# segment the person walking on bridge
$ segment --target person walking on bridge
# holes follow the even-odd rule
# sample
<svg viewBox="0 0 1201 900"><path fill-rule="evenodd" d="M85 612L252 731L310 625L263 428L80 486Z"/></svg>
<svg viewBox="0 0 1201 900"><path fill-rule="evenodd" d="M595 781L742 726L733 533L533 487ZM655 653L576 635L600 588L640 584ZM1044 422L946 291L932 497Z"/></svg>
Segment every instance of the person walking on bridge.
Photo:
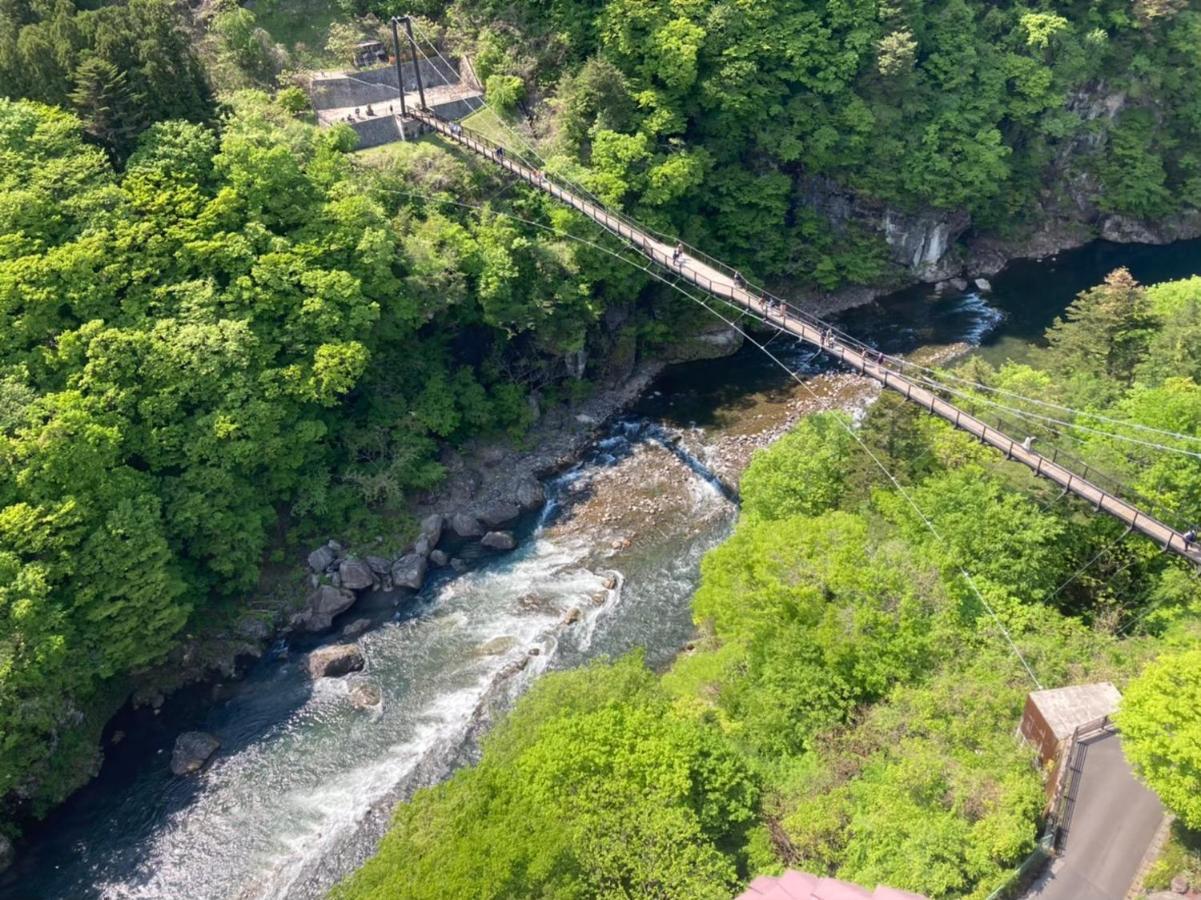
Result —
<svg viewBox="0 0 1201 900"><path fill-rule="evenodd" d="M677 242L672 253L672 261L673 265L680 266L683 254L683 246L682 242Z"/></svg>
<svg viewBox="0 0 1201 900"><path fill-rule="evenodd" d="M745 281L740 271L736 270L733 274L733 281L735 286L740 289L745 288Z"/></svg>
<svg viewBox="0 0 1201 900"><path fill-rule="evenodd" d="M1197 539L1197 526L1191 526L1182 536L1184 540L1186 552L1190 549L1192 544L1196 543Z"/></svg>

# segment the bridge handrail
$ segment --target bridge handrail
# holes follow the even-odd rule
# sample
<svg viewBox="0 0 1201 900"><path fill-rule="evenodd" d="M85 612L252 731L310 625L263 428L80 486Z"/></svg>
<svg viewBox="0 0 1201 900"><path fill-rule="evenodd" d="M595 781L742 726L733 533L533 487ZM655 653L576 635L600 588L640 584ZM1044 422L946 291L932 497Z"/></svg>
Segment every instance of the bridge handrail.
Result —
<svg viewBox="0 0 1201 900"><path fill-rule="evenodd" d="M459 125L454 125L426 110L414 110L410 115L460 143L471 147L507 170L572 207L649 255L653 262L705 289L714 297L797 334L853 368L914 400L913 390L928 398L928 409L1028 466L1038 476L1046 477L1126 523L1194 563L1201 563L1201 548L1193 549L1179 530L1093 482L1054 460L1019 444L1004 431L994 427L991 434L987 422L949 402L938 394L945 386L924 387L896 368L898 363L778 297L731 276L719 284L692 266L674 259L667 243L653 239L641 226L551 182L544 174L497 151L501 145ZM789 327L790 318L799 323L799 330ZM718 271L733 271L722 265Z"/></svg>
<svg viewBox="0 0 1201 900"><path fill-rule="evenodd" d="M1174 523L1177 531L1186 518L1176 509L1165 505L1124 482L1116 476L1099 469L1096 465L1073 453L1054 446L1048 459L1052 462L1062 464L1081 473L1080 477L1087 480L1099 489L1112 496L1126 498L1149 514L1166 523ZM1030 426L1019 423L992 409L983 412L976 408L972 414L981 420L986 416L997 423L1001 429L1013 433L1030 432ZM925 388L950 402L963 403L964 399L952 400L942 395L947 391L945 386L926 380ZM1062 435L1064 431L1047 424L1037 425L1057 436ZM976 401L974 397L967 396L966 403L974 405Z"/></svg>

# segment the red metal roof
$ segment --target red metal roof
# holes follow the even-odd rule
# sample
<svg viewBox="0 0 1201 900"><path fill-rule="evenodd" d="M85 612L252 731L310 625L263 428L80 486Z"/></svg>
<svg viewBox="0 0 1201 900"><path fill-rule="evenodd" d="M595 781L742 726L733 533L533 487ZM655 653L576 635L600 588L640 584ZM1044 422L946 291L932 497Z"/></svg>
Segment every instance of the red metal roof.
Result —
<svg viewBox="0 0 1201 900"><path fill-rule="evenodd" d="M872 892L862 887L835 879L790 870L780 877L757 876L736 900L928 900L923 896L880 885Z"/></svg>

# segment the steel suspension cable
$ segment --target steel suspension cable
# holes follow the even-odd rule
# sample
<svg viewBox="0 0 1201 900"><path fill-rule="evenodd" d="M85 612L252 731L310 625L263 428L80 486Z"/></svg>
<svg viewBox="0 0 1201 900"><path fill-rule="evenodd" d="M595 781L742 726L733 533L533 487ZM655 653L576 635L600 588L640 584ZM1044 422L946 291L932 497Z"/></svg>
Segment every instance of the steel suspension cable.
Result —
<svg viewBox="0 0 1201 900"><path fill-rule="evenodd" d="M635 267L683 295L706 310L759 349L774 363L784 371L816 400L821 400L816 391L794 370L731 319L727 318L699 297L695 296L657 270L656 264L641 265L604 246L561 230L502 212L493 212L497 215L508 216L528 224L593 247ZM856 442L914 511L927 529L944 548L950 549L947 541L909 493L849 424L841 417L835 418ZM1013 640L1009 632L968 571L960 563L953 563L1002 634L1010 650L1021 664L1026 673L1039 690L1042 686L1030 665ZM436 202L447 202L454 205L487 213L492 211L457 201L446 201L425 197ZM776 326L777 332L786 330ZM392 191L401 195L407 192Z"/></svg>

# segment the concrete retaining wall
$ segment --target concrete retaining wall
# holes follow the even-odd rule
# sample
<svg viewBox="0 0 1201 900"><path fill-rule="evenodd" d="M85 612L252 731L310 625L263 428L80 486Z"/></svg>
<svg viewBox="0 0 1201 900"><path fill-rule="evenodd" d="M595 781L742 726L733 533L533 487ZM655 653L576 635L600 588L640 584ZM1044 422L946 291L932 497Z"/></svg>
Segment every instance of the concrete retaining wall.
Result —
<svg viewBox="0 0 1201 900"><path fill-rule="evenodd" d="M376 118L361 120L349 124L360 137L356 149L365 149L382 145L396 141L401 138L400 129L400 124L394 116L384 116Z"/></svg>
<svg viewBox="0 0 1201 900"><path fill-rule="evenodd" d="M463 99L432 105L431 110L442 118L451 121L457 121L465 118L481 106L480 98L476 97L470 100Z"/></svg>
<svg viewBox="0 0 1201 900"><path fill-rule="evenodd" d="M396 102L398 90L395 68L390 65L346 75L340 75L313 79L310 90L314 106L317 110L357 106L364 107L368 104ZM456 70L439 61L432 63L422 59L420 66L424 87L429 88L458 83L461 78ZM416 91L416 82L411 61L403 64L403 73L406 89L410 92Z"/></svg>

